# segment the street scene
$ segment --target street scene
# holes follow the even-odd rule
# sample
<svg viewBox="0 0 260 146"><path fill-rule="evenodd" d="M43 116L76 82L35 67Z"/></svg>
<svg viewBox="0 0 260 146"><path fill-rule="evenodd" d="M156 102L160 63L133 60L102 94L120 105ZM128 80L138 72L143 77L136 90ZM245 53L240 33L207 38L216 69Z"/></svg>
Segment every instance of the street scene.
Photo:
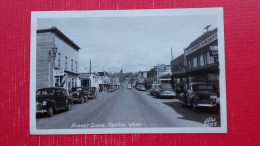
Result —
<svg viewBox="0 0 260 146"><path fill-rule="evenodd" d="M191 127L210 126L206 120L213 119L216 127L220 125L219 117L218 113L203 109L197 112L192 111L190 108L183 108L181 104L178 99L159 99L155 97L150 95L148 91L139 91L135 89L129 89L125 86L115 91L110 93L98 93L98 97L94 100L90 100L83 104L78 103L73 105L71 111L67 112L64 110L58 112L57 114L50 118L47 116L42 115L38 115L37 120L37 128L42 129L49 128L56 129L81 128L131 128L154 127Z"/></svg>
<svg viewBox="0 0 260 146"><path fill-rule="evenodd" d="M220 89L219 78L220 72L218 50L218 30L216 16L199 16L165 17L103 18L56 18L51 19L43 18L37 20L36 55L36 129L76 129L99 128L148 128L171 127L221 127L221 121Z"/></svg>

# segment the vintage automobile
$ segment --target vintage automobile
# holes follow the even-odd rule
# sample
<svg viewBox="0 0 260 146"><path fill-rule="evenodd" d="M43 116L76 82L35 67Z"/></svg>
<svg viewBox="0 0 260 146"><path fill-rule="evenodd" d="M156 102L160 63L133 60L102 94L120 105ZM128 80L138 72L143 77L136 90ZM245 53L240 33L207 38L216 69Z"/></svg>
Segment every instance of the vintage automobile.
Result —
<svg viewBox="0 0 260 146"><path fill-rule="evenodd" d="M137 90L142 91L146 91L146 89L144 85L139 85L139 89Z"/></svg>
<svg viewBox="0 0 260 146"><path fill-rule="evenodd" d="M140 85L136 85L135 89L136 87L136 90L139 90L140 89Z"/></svg>
<svg viewBox="0 0 260 146"><path fill-rule="evenodd" d="M158 95L159 98L163 98L167 97L170 98L168 97L172 98L176 97L176 94L172 87L173 86L169 83L161 83L160 87L160 91Z"/></svg>
<svg viewBox="0 0 260 146"><path fill-rule="evenodd" d="M215 90L213 85L208 83L195 82L193 83L189 83L188 85L184 86L184 93L181 93L180 96L180 100L182 103L183 107L187 106L191 106L193 111L195 111L200 107L213 108L211 109L217 110L217 99L218 99L216 90Z"/></svg>
<svg viewBox="0 0 260 146"><path fill-rule="evenodd" d="M96 87L86 87L86 89L88 92L88 98L96 99L97 97L97 91Z"/></svg>
<svg viewBox="0 0 260 146"><path fill-rule="evenodd" d="M128 89L132 89L132 84L128 84Z"/></svg>
<svg viewBox="0 0 260 146"><path fill-rule="evenodd" d="M78 102L82 103L87 102L89 93L86 87L73 87L72 90L72 96L73 102Z"/></svg>
<svg viewBox="0 0 260 146"><path fill-rule="evenodd" d="M64 88L56 87L52 87L50 88L46 88L38 89L36 92L36 114L47 114L50 118L57 110L66 109L67 111L71 110L71 107L72 101L67 94L67 92Z"/></svg>
<svg viewBox="0 0 260 146"><path fill-rule="evenodd" d="M176 97L176 94L172 87L173 86L169 83L161 83L161 84L157 86L154 90L154 96L158 97L159 98L167 98L165 97L169 98L173 98Z"/></svg>
<svg viewBox="0 0 260 146"><path fill-rule="evenodd" d="M162 85L159 84L155 86L153 90L153 96L159 97L160 91L161 90L160 87Z"/></svg>
<svg viewBox="0 0 260 146"><path fill-rule="evenodd" d="M155 92L155 88L158 88L159 84L151 84L150 92L150 96L151 94L152 96L155 95L154 90Z"/></svg>

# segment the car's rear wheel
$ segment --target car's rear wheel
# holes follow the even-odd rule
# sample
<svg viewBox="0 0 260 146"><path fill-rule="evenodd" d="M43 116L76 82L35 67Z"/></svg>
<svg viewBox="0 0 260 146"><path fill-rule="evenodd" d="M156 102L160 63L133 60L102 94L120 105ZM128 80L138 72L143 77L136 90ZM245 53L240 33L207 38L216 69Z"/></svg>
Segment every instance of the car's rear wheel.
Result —
<svg viewBox="0 0 260 146"><path fill-rule="evenodd" d="M52 117L54 112L53 107L54 106L49 106L47 111L47 115L50 117Z"/></svg>

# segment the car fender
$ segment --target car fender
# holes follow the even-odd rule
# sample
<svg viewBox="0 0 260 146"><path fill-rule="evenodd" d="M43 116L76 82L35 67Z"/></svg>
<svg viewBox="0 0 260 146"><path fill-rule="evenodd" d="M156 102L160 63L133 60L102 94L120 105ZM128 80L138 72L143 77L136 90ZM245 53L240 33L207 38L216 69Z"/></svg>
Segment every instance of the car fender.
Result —
<svg viewBox="0 0 260 146"><path fill-rule="evenodd" d="M47 105L47 107L51 106L55 109L53 110L56 110L56 103L54 99L46 99Z"/></svg>

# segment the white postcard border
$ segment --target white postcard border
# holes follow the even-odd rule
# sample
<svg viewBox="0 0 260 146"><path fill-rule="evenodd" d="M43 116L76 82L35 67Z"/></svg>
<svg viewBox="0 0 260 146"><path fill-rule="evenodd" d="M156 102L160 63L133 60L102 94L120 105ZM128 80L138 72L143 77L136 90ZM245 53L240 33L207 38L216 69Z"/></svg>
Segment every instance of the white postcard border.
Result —
<svg viewBox="0 0 260 146"><path fill-rule="evenodd" d="M31 27L30 60L30 134L34 135L65 134L119 134L142 133L227 133L227 124L226 101L226 95L225 62L224 39L224 27L223 8L190 8L188 9L158 9L150 10L152 9L144 10L113 10L91 11L55 11L35 12L37 11L31 13ZM152 16L180 16L183 15L216 15L218 19L218 39L219 59L220 77L219 75L220 97L220 109L221 127L178 127L156 128L117 128L75 129L37 129L36 126L36 116L35 118L36 109L35 105L36 101L35 97L36 91L36 42L37 20L39 18L65 18L96 17L129 17Z"/></svg>

